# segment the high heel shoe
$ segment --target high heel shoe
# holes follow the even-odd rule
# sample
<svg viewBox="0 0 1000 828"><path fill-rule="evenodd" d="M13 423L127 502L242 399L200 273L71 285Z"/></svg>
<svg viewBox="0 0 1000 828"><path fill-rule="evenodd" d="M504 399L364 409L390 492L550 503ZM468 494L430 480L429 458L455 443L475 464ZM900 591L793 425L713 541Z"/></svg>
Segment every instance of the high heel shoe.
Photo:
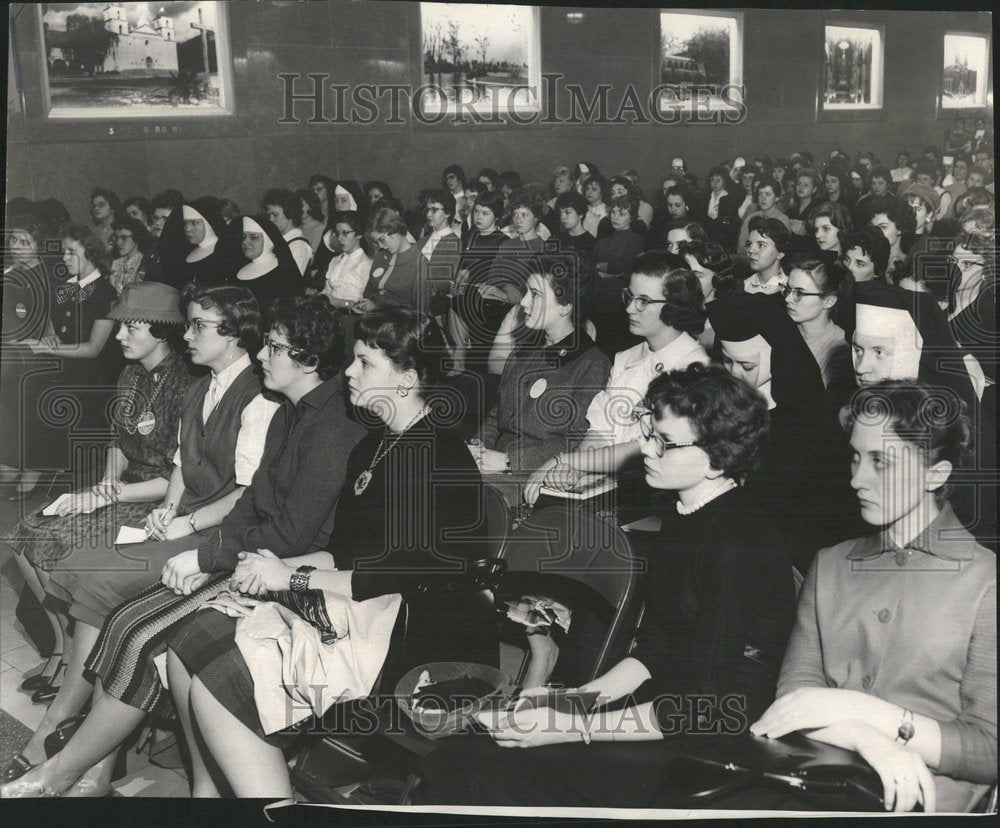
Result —
<svg viewBox="0 0 1000 828"><path fill-rule="evenodd" d="M19 686L20 691L32 692L41 689L52 682L54 677L59 670L64 668L65 664L62 659L62 653L55 653L49 656L49 662L53 658L58 658L55 669L52 674L48 674L46 669L41 670L40 672L25 679ZM48 668L48 662L44 667Z"/></svg>
<svg viewBox="0 0 1000 828"><path fill-rule="evenodd" d="M34 692L31 697L32 704L47 704L55 698L61 688L61 683L67 664L61 660L56 671L48 683Z"/></svg>
<svg viewBox="0 0 1000 828"><path fill-rule="evenodd" d="M36 766L29 762L23 754L17 754L8 766L0 776L0 782L5 783L14 782Z"/></svg>
<svg viewBox="0 0 1000 828"><path fill-rule="evenodd" d="M100 785L96 780L88 777L89 771L59 796L66 798L99 798L117 795L109 783ZM126 776L127 771L127 751L121 749L116 758L110 782L114 782Z"/></svg>
<svg viewBox="0 0 1000 828"><path fill-rule="evenodd" d="M0 799L27 798L49 798L58 796L55 791L41 783L22 780L17 780L6 784L0 785Z"/></svg>
<svg viewBox="0 0 1000 828"><path fill-rule="evenodd" d="M85 714L69 718L60 723L52 733L45 737L43 744L47 759L51 758L61 751L72 738L75 733L86 718Z"/></svg>

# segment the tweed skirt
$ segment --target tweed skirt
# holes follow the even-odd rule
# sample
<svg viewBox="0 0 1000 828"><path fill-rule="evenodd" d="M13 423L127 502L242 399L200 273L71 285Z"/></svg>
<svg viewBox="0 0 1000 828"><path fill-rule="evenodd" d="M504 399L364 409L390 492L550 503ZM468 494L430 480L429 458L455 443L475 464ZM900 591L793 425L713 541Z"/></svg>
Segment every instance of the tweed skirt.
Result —
<svg viewBox="0 0 1000 828"><path fill-rule="evenodd" d="M154 712L169 697L160 680L153 658L166 652L167 644L177 626L206 602L228 587L230 572L218 574L191 595L179 596L158 583L148 588L112 611L103 625L100 635L86 663L86 668L100 678L106 692L128 705L149 712Z"/></svg>

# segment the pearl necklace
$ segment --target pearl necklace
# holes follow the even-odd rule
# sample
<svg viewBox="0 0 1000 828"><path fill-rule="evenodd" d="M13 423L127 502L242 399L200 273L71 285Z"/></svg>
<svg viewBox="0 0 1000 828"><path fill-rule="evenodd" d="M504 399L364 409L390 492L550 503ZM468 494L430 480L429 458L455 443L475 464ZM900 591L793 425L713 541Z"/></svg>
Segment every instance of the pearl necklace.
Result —
<svg viewBox="0 0 1000 828"><path fill-rule="evenodd" d="M689 505L685 505L678 499L676 506L678 513L682 515L688 515L698 510L716 498L736 487L737 483L731 479L726 479L725 483L695 502Z"/></svg>
<svg viewBox="0 0 1000 828"><path fill-rule="evenodd" d="M383 436L375 457L372 461L367 470L363 471L356 479L354 485L354 494L359 497L366 489L371 482L373 470L383 458L415 423L428 413L428 409L425 405L417 414L400 432L388 446L385 445L388 432Z"/></svg>

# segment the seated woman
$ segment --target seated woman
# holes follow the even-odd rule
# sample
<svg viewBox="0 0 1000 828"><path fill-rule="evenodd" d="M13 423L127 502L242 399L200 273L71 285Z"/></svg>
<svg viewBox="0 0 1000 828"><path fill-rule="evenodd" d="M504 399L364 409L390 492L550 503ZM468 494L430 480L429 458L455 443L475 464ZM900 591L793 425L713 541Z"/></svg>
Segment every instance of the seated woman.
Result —
<svg viewBox="0 0 1000 828"><path fill-rule="evenodd" d="M114 231L112 225L115 220L123 215L121 200L114 191L104 188L95 188L91 196L91 216L93 224L93 231L102 242L106 255L112 254L114 250Z"/></svg>
<svg viewBox="0 0 1000 828"><path fill-rule="evenodd" d="M540 269L528 278L527 291L521 303L524 327L534 335L520 343L507 360L500 381L498 399L470 448L487 481L499 486L513 508L520 502L520 480L558 452L573 449L587 431L586 410L592 399L606 384L610 363L583 328L590 291L589 279L579 277L577 268L568 267L565 255L539 258Z"/></svg>
<svg viewBox="0 0 1000 828"><path fill-rule="evenodd" d="M148 573L143 590L111 613L86 665L97 679L90 713L60 753L0 792L3 796L29 796L107 791L115 749L164 697L153 657L165 651L166 642L176 624L226 588L241 551L265 549L280 557L299 558L302 565L327 544L334 521L333 508L347 472L346 458L365 430L349 418L338 371L343 353L343 336L337 315L322 296L281 302L272 309L273 326L260 353L266 387L285 399L271 420L257 472L250 487L227 499L231 508L218 525L220 509L208 505L187 519L169 520L172 510L154 512L149 522L152 530L169 535L174 523L189 524L195 535L162 545L179 551L162 566L161 583L150 586ZM208 424L219 417L230 423L240 419L224 398ZM185 430L182 412L182 444L186 468L192 455L185 445L202 439ZM218 526L207 532L196 521L203 516ZM189 393L185 406L197 406L200 399Z"/></svg>
<svg viewBox="0 0 1000 828"><path fill-rule="evenodd" d="M508 207L516 236L505 240L498 247L496 257L485 282L479 290L483 298L507 303L509 312L518 305L525 293L528 275L535 265L535 258L532 254L541 253L545 244L537 232L541 217L542 203L528 192L520 191L512 196Z"/></svg>
<svg viewBox="0 0 1000 828"><path fill-rule="evenodd" d="M748 722L770 702L795 607L791 565L766 514L750 507L742 485L752 473L767 430L766 403L756 391L718 367L693 366L653 378L638 416L647 485L677 493L677 505L664 514L659 544L646 577L646 611L633 652L601 676L577 689L599 693L598 710L588 715L557 712L545 708L479 716L491 736L458 736L447 741L424 761L416 801L423 804L603 807L655 807L661 781L671 759L684 750L686 722L695 720L694 698L734 698ZM698 710L717 724L721 710ZM506 751L505 747L534 748L529 751ZM761 657L746 657L750 647ZM521 695L546 692L538 687Z"/></svg>
<svg viewBox="0 0 1000 828"><path fill-rule="evenodd" d="M777 199L781 192L780 183L762 174L754 180L755 209L747 213L743 220L737 240L737 251L743 251L746 247L746 243L749 236L749 224L756 217L776 219L791 231L791 221L776 205Z"/></svg>
<svg viewBox="0 0 1000 828"><path fill-rule="evenodd" d="M695 338L701 333L706 317L701 287L696 276L683 267L683 260L666 253L649 252L639 258L622 297L632 334L643 337L643 342L616 355L606 387L594 397L587 410L588 432L577 450L563 453L537 467L525 487L524 499L534 505L543 484L551 488L567 490L579 487L589 476L614 473L637 459L640 453L639 427L632 415L633 407L641 401L651 380L658 374L684 368L695 362L706 364L710 358Z"/></svg>
<svg viewBox="0 0 1000 828"><path fill-rule="evenodd" d="M309 243L314 256L320 247L326 227L325 220L322 216L322 208L318 198L313 190L309 189L295 190L295 195L302 207L302 217L300 227L302 233ZM308 267L303 273L305 277L309 272Z"/></svg>
<svg viewBox="0 0 1000 828"><path fill-rule="evenodd" d="M634 226L637 220L638 201L632 196L612 198L610 213L610 220L613 232L609 235L597 240L593 250L592 256L598 276L602 278L617 277L626 277L631 273L635 260L642 251L644 228L638 229Z"/></svg>
<svg viewBox="0 0 1000 828"><path fill-rule="evenodd" d="M787 262L788 281L779 288L784 297L786 310L808 346L821 370L824 386L828 386L836 373L851 375L849 350L844 331L832 320L831 315L837 303L842 271L838 264L831 264L819 257L806 254L795 254Z"/></svg>
<svg viewBox="0 0 1000 828"><path fill-rule="evenodd" d="M281 189L270 189L265 194L261 203L262 211L277 229L287 243L301 275L305 276L312 258L313 249L312 244L302 230L303 203L291 190Z"/></svg>
<svg viewBox="0 0 1000 828"><path fill-rule="evenodd" d="M714 242L689 241L680 243L678 253L686 262L689 270L696 275L701 286L706 308L718 296L727 296L732 294L737 287L733 278L734 268L732 259L725 251L722 246ZM715 346L715 334L709 320L706 320L705 327L697 339L709 354Z"/></svg>
<svg viewBox="0 0 1000 828"><path fill-rule="evenodd" d="M364 313L384 305L404 305L416 307L419 301L420 248L409 241L405 222L395 211L381 207L376 212L370 224L369 233L378 249L372 262L369 277L364 289L364 296L355 303L352 309L358 313Z"/></svg>
<svg viewBox="0 0 1000 828"><path fill-rule="evenodd" d="M18 493L27 493L37 485L41 472L30 470L37 466L24 441L28 430L24 412L36 410L36 400L27 397L23 378L38 368L29 345L54 336L52 313L56 284L53 276L57 265L52 256L46 256L46 244L53 231L49 221L37 214L39 205L24 204L24 210L35 210L8 216L2 287L3 292L1 337L0 386L4 390L0 396L0 483L16 484ZM35 389L42 394L45 390L40 386ZM40 429L37 421L31 428Z"/></svg>
<svg viewBox="0 0 1000 828"><path fill-rule="evenodd" d="M122 218L116 219L112 224L114 244L118 256L112 260L109 281L119 296L124 286L135 281L142 281L147 278L146 267L148 263L144 255L153 242L153 237L143 223L126 215ZM158 281L158 273L150 273L150 281Z"/></svg>
<svg viewBox="0 0 1000 828"><path fill-rule="evenodd" d="M912 211L905 202L887 196L885 197L872 199L868 207L868 223L880 230L890 244L889 266L886 271L886 280L895 285L901 277L901 267L907 256L914 240L915 219Z"/></svg>
<svg viewBox="0 0 1000 828"><path fill-rule="evenodd" d="M949 479L961 468L972 445L969 422L948 390L908 381L887 381L862 389L841 415L852 449L852 482L865 521L881 531L819 552L801 591L797 618L781 670L776 701L751 728L753 733L775 738L800 729L813 739L857 751L882 777L886 810L909 811L920 803L925 811L969 811L997 779L996 634L996 559L965 530L949 504Z"/></svg>
<svg viewBox="0 0 1000 828"><path fill-rule="evenodd" d="M331 215L337 211L334 194L336 184L330 177L320 174L313 174L308 181L307 188L313 192L319 204L320 211L312 217L326 225Z"/></svg>
<svg viewBox="0 0 1000 828"><path fill-rule="evenodd" d="M705 227L710 238L725 250L731 250L735 241L735 232L739 225L737 218L738 204L736 198L730 195L727 189L728 175L724 167L717 166L710 169L708 177L710 190L706 206L706 216Z"/></svg>
<svg viewBox="0 0 1000 828"><path fill-rule="evenodd" d="M640 216L641 204L646 204L649 210L651 220L652 207L641 200L640 191L629 178L623 175L612 178L610 182L610 195L613 207L614 199L625 198L630 198L634 200L636 205L635 216L632 222L632 231L641 237L645 237L649 229L649 225Z"/></svg>
<svg viewBox="0 0 1000 828"><path fill-rule="evenodd" d="M120 527L141 524L167 491L183 399L192 378L176 347L184 317L180 314L180 297L175 288L153 282L127 284L120 299L113 305L107 317L120 323L116 338L128 363L118 379L118 405L114 408L116 440L108 447L102 479L97 485L71 494L58 506L55 519L33 515L24 518L4 539L14 550L18 569L40 602L44 600L51 572L79 548L87 550L77 558L89 557L95 545L112 547ZM33 701L45 702L61 696L46 714L31 739L4 774L5 781L13 779L44 758L43 741L63 718L73 713L72 684L81 684L82 664L94 639L82 625L70 636L67 616L46 610L59 646L58 663L48 682L31 682L25 689L34 689Z"/></svg>
<svg viewBox="0 0 1000 828"><path fill-rule="evenodd" d="M685 242L698 241L707 243L709 238L702 224L697 221L678 221L670 224L666 231L666 250L676 255L680 253L680 245Z"/></svg>
<svg viewBox="0 0 1000 828"><path fill-rule="evenodd" d="M844 243L844 251L841 262L851 275L851 284L877 279L884 280L890 257L890 243L878 228L869 225L860 228L849 235Z"/></svg>
<svg viewBox="0 0 1000 828"><path fill-rule="evenodd" d="M189 283L212 285L220 284L239 267L234 261L226 261L217 249L219 238L225 233L226 223L220 212L215 199L204 197L173 210L167 220L161 233L159 246L162 265L162 281L181 289Z"/></svg>
<svg viewBox="0 0 1000 828"><path fill-rule="evenodd" d="M238 265L226 279L226 283L249 290L253 295L262 313L262 323L267 326L266 310L278 299L303 295L304 288L298 268L287 243L275 224L263 217L243 216L231 223L220 245L226 260L235 261Z"/></svg>
<svg viewBox="0 0 1000 828"><path fill-rule="evenodd" d="M154 226L154 207L150 200L142 196L134 196L126 199L123 203L123 214L128 216L142 223L149 233L152 234Z"/></svg>
<svg viewBox="0 0 1000 828"><path fill-rule="evenodd" d="M461 250L461 239L453 230L456 207L454 196L446 190L432 190L427 193L423 200L427 228L430 232L416 243L423 260L420 264L415 307L434 316L442 316L446 313L449 302L447 295L451 290L457 273Z"/></svg>
<svg viewBox="0 0 1000 828"><path fill-rule="evenodd" d="M407 308L385 308L362 317L355 327L354 361L345 372L352 402L385 424L362 440L351 454L328 546L334 556L305 573L306 587L336 593L356 601L399 592L406 601L407 631L402 653L390 653L381 686L391 688L407 669L433 661L464 660L495 665L499 654L492 611L477 608L471 590L447 590L483 552L483 544L464 533L461 540L448 538L456 529L471 526L479 513L480 477L458 432L440 425L429 396L438 377L441 357L447 353L443 336L431 318ZM193 754L201 748L194 738L195 728L237 797L272 797L291 796L287 766L280 747L263 737L249 672L233 640L234 621L221 613L200 613L175 632L170 643L169 680ZM250 551L242 559L232 577L233 586L247 592L289 589L297 571L292 563ZM197 756L193 786L194 795L214 795L215 785Z"/></svg>
<svg viewBox="0 0 1000 828"><path fill-rule="evenodd" d="M372 259L368 257L363 245L365 228L360 213L353 211L337 212L334 227L335 234L342 252L331 260L326 271L322 293L335 308L350 308L363 298L372 268Z"/></svg>
<svg viewBox="0 0 1000 828"><path fill-rule="evenodd" d="M610 234L612 230L608 216L609 186L607 180L601 175L594 173L584 180L582 193L589 207L584 218L584 229L596 238L601 238Z"/></svg>

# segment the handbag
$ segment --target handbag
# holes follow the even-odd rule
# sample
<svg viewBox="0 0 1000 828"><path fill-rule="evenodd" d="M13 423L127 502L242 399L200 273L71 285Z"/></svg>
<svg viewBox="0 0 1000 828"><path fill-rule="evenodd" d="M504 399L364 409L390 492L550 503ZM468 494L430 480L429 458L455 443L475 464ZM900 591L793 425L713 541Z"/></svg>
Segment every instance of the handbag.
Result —
<svg viewBox="0 0 1000 828"><path fill-rule="evenodd" d="M740 795L762 787L807 801L818 809L883 812L883 785L877 773L856 753L809 739L800 733L793 733L779 739L769 739L746 733L738 736L691 736L685 741L683 750L666 768L657 804L662 807L740 807Z"/></svg>

